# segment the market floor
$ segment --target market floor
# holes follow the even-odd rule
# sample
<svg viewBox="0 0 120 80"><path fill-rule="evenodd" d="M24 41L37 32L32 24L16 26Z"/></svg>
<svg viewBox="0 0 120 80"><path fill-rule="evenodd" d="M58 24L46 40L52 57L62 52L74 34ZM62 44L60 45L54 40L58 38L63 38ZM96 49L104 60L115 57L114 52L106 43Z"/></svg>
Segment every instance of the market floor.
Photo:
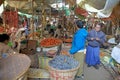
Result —
<svg viewBox="0 0 120 80"><path fill-rule="evenodd" d="M109 71L105 69L103 65L101 65L99 69L95 69L94 67L87 67L86 63L84 66L84 80L114 80L112 76L109 72Z"/></svg>
<svg viewBox="0 0 120 80"><path fill-rule="evenodd" d="M87 67L86 63L85 65L84 63L84 79L80 78L76 78L75 80L114 80L112 76L109 72L109 71L105 69L103 65L101 65L99 69L95 69L94 67ZM49 79L27 79L30 80L51 80Z"/></svg>

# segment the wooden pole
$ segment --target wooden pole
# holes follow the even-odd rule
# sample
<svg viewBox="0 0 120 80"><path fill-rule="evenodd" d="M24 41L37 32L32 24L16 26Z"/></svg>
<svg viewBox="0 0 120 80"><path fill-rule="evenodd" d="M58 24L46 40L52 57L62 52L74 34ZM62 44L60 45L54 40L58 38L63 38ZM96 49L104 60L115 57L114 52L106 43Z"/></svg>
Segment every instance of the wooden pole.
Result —
<svg viewBox="0 0 120 80"><path fill-rule="evenodd" d="M45 24L44 26L45 20L44 21L45 17L44 14L45 16L45 9L44 0L42 0L41 7L42 5L42 27L41 34L41 38L43 38L43 32L44 28Z"/></svg>
<svg viewBox="0 0 120 80"><path fill-rule="evenodd" d="M34 41L35 37L34 32L34 20L33 22L34 18L33 15L34 17L34 11L33 7L34 5L33 0L32 1L31 3L32 7L32 30L33 36L32 36Z"/></svg>

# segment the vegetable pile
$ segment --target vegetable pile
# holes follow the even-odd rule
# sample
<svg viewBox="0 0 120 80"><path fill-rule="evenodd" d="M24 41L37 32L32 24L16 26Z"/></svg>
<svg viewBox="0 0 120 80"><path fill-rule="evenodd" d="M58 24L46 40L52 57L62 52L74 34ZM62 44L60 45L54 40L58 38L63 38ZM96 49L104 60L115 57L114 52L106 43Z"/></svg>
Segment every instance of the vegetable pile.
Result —
<svg viewBox="0 0 120 80"><path fill-rule="evenodd" d="M72 39L64 39L64 43L65 42L71 43L72 41Z"/></svg>
<svg viewBox="0 0 120 80"><path fill-rule="evenodd" d="M0 33L3 33L4 32L4 28L0 27Z"/></svg>
<svg viewBox="0 0 120 80"><path fill-rule="evenodd" d="M28 35L29 38L35 36L39 36L39 33L37 32L35 32Z"/></svg>
<svg viewBox="0 0 120 80"><path fill-rule="evenodd" d="M79 66L79 62L77 61L72 57L65 56L61 55L57 56L51 60L49 62L49 66L50 66L56 69L60 70L64 70L73 69Z"/></svg>
<svg viewBox="0 0 120 80"><path fill-rule="evenodd" d="M62 42L60 39L54 38L45 38L47 39L43 39L40 44L42 47L51 47L60 45Z"/></svg>
<svg viewBox="0 0 120 80"><path fill-rule="evenodd" d="M61 54L64 55L68 55L69 54L68 50L61 50Z"/></svg>

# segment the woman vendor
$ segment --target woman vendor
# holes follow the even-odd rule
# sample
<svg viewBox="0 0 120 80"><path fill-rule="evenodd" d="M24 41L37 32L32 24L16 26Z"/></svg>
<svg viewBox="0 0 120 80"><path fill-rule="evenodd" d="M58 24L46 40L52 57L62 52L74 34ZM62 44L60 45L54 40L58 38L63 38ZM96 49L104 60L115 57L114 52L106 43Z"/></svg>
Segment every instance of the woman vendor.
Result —
<svg viewBox="0 0 120 80"><path fill-rule="evenodd" d="M61 36L62 26L60 25L59 24L55 32L54 37L56 38L60 38Z"/></svg>
<svg viewBox="0 0 120 80"><path fill-rule="evenodd" d="M6 57L10 55L14 54L14 52L8 45L9 39L10 39L9 35L5 34L0 34L0 59L2 57Z"/></svg>

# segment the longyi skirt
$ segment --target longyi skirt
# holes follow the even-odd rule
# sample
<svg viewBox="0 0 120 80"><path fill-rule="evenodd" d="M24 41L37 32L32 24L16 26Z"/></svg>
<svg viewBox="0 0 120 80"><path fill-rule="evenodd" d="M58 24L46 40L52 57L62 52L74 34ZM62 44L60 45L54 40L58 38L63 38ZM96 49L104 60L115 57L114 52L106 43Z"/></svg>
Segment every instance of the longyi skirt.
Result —
<svg viewBox="0 0 120 80"><path fill-rule="evenodd" d="M86 64L93 66L99 64L100 64L100 55L99 57L100 52L100 48L98 47L92 47L88 45L87 47L85 60Z"/></svg>

